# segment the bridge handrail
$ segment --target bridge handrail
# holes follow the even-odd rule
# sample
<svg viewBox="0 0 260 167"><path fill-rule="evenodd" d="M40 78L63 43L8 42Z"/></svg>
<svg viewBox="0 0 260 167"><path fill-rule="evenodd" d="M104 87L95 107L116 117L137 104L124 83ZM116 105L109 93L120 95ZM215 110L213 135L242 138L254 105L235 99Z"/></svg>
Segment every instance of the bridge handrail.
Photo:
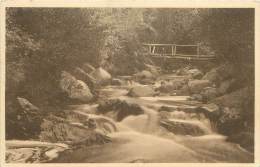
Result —
<svg viewBox="0 0 260 167"><path fill-rule="evenodd" d="M149 43L143 43L143 46L148 46L149 52L147 53L146 54L159 57L167 57L186 58L215 58L215 55L204 55L200 54L200 45L198 44L185 45L175 44L167 44ZM196 47L196 54L181 54L177 53L177 47ZM160 46L171 47L171 51L167 53L165 52L164 51L166 50L163 50L163 52L156 53L156 49L154 49L158 46L159 48ZM165 49L167 48L162 48Z"/></svg>
<svg viewBox="0 0 260 167"><path fill-rule="evenodd" d="M143 43L143 45L148 46L192 46L197 47L198 45L199 44L195 45L195 44L190 45L176 44L160 44L156 43L152 44L148 43Z"/></svg>
<svg viewBox="0 0 260 167"><path fill-rule="evenodd" d="M157 56L155 55L160 56L175 56L190 57L216 57L213 55L201 55L203 54L198 55L194 55L180 54L175 54L175 55L168 53L145 53L145 55L153 55Z"/></svg>
<svg viewBox="0 0 260 167"><path fill-rule="evenodd" d="M153 55L161 54L164 55L176 56L177 54L177 47L196 47L196 56L199 55L199 47L198 43L197 45L185 45L169 44L155 44L143 43L144 46L148 46L149 48L149 53ZM161 47L159 46L169 47L170 45L171 49L171 52L169 53L170 52L166 53L155 53L155 50L156 46L157 46ZM163 49L165 49L164 47Z"/></svg>

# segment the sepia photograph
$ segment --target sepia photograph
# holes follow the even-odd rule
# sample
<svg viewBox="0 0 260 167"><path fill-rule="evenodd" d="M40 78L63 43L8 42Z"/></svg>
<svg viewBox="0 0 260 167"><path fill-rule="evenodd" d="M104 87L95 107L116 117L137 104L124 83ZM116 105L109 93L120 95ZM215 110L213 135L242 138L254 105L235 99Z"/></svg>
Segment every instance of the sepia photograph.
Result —
<svg viewBox="0 0 260 167"><path fill-rule="evenodd" d="M255 8L191 8L130 7L4 7L5 19L5 56L4 122L5 132L4 141L5 149L3 158L6 164L49 163L215 163L255 163Z"/></svg>

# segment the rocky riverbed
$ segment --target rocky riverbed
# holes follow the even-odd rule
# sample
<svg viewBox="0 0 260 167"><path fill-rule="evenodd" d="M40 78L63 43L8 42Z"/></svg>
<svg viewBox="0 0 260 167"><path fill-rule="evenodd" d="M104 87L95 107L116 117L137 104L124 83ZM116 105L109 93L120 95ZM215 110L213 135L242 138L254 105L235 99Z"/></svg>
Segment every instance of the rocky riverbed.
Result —
<svg viewBox="0 0 260 167"><path fill-rule="evenodd" d="M96 70L86 66L85 68L92 71L92 76L84 73L78 69L73 76L65 71L62 75L61 86L70 98L82 102L78 104L72 104L63 109L60 115L50 115L44 118L41 124L40 142L32 141L19 141L14 148L12 141L7 141L7 162L75 162L179 162L253 162L253 140L250 122L245 117L244 104L247 100L247 95L250 89L246 87L234 89L235 81L232 77L232 70L226 66L215 68L205 74L197 69L188 67L177 70L169 74L162 74L155 68L151 67L133 76L120 76L113 78L103 69ZM25 99L21 98L18 100L23 108L29 113L37 112L38 108ZM95 91L86 87L85 82L94 86ZM98 96L93 100L96 91ZM56 144L52 143L64 143L64 145ZM100 86L96 86L98 81Z"/></svg>

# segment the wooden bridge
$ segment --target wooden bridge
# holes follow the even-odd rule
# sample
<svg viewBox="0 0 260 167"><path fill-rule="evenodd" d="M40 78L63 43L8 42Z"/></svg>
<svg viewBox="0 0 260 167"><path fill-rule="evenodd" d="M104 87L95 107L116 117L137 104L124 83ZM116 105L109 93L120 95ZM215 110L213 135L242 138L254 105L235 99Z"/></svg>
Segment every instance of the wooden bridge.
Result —
<svg viewBox="0 0 260 167"><path fill-rule="evenodd" d="M213 55L206 55L200 54L200 46L198 45L186 45L168 44L143 44L143 45L146 49L146 53L144 53L145 55L154 57L159 58L164 58L169 59L167 58L174 59L193 60L211 60L215 59L215 56Z"/></svg>

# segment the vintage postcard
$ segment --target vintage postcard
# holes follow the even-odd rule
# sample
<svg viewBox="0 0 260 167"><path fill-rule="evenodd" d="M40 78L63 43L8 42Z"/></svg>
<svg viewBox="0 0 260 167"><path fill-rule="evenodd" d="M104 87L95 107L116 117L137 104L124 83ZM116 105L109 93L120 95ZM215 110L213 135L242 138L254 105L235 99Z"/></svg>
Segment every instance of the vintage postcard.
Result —
<svg viewBox="0 0 260 167"><path fill-rule="evenodd" d="M259 100L259 47L259 4L251 1L223 1L219 2L203 1L135 1L131 0L123 1L22 1L11 0L1 2L1 128L1 165L7 166L141 166L241 166L260 167L259 136L260 129Z"/></svg>

